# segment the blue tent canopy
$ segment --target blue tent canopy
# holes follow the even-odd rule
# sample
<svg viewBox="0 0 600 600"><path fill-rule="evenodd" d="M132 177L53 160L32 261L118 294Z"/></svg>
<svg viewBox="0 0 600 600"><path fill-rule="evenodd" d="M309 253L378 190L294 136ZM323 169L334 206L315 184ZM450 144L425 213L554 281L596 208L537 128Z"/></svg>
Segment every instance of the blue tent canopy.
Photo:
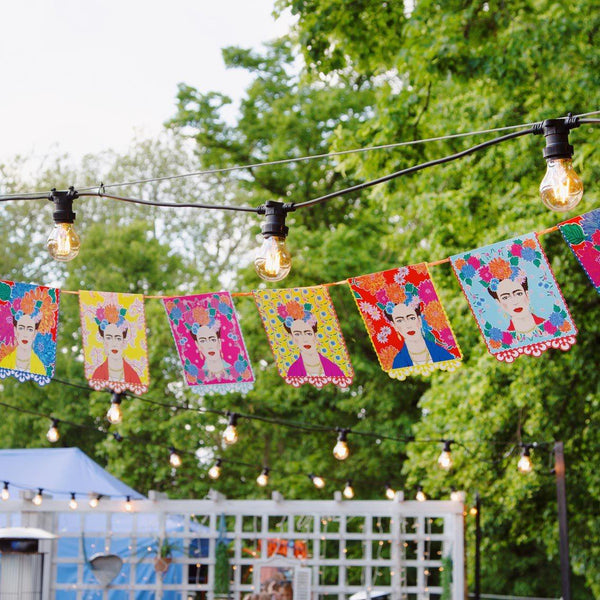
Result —
<svg viewBox="0 0 600 600"><path fill-rule="evenodd" d="M16 488L37 490L39 487L57 499L68 499L73 492L78 495L97 494L107 497L124 498L129 495L133 499L146 499L143 495L111 475L78 448L43 448L41 449L10 449L0 450L0 481L6 481Z"/></svg>

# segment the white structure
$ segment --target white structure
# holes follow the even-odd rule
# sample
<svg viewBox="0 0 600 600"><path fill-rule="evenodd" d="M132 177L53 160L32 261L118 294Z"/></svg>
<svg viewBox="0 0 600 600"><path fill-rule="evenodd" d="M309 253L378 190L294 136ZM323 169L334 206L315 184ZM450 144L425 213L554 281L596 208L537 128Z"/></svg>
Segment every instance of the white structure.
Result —
<svg viewBox="0 0 600 600"><path fill-rule="evenodd" d="M465 596L464 572L463 503L456 501L402 501L399 494L394 501L287 501L275 492L272 500L227 500L215 492L209 500L133 500L131 511L126 511L123 500L102 500L97 508L90 508L86 502L80 502L76 510L69 510L67 500L45 500L39 508L26 499L12 499L0 503L0 527L39 527L58 536L47 555L48 565L44 570L45 584L38 600L213 600L216 541L225 534L230 546L231 599L239 600L262 591L281 600L294 600L341 600L389 596L390 600L438 600L441 595L442 561L452 569L452 600L462 600ZM90 557L103 554L123 561L120 571L106 588L101 585L90 567ZM164 576L154 571L156 540L166 538L175 545L174 559ZM0 582L5 575L3 554L0 558ZM220 522L225 524L227 533L219 532Z"/></svg>

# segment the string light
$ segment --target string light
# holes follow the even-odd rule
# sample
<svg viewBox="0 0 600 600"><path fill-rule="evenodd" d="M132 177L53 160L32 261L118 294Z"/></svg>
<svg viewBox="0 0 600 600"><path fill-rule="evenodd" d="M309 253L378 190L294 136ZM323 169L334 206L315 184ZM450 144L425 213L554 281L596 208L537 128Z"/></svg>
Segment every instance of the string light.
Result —
<svg viewBox="0 0 600 600"><path fill-rule="evenodd" d="M169 455L169 461L171 465L173 468L177 468L181 466L182 462L181 457L177 453L174 447L170 447L169 450L170 454Z"/></svg>
<svg viewBox="0 0 600 600"><path fill-rule="evenodd" d="M348 429L340 429L338 435L337 442L333 450L333 454L336 459L341 461L347 459L350 453L349 448L347 444L347 439Z"/></svg>
<svg viewBox="0 0 600 600"><path fill-rule="evenodd" d="M80 239L73 227L76 215L73 211L73 200L79 197L78 192L71 186L68 191L58 191L54 188L51 193L50 200L54 202L55 208L53 214L53 218L55 225L47 241L47 249L51 257L60 262L68 262L78 255L80 248Z"/></svg>
<svg viewBox="0 0 600 600"><path fill-rule="evenodd" d="M385 485L385 494L386 498L390 500L394 500L396 492L395 491L388 482Z"/></svg>
<svg viewBox="0 0 600 600"><path fill-rule="evenodd" d="M46 434L46 438L50 443L54 443L58 441L60 437L60 434L58 430L58 425L59 421L56 419L52 419L52 423Z"/></svg>
<svg viewBox="0 0 600 600"><path fill-rule="evenodd" d="M111 404L106 414L107 420L112 424L118 424L122 422L123 414L122 416L121 404L124 394L118 393L113 393L111 399Z"/></svg>
<svg viewBox="0 0 600 600"><path fill-rule="evenodd" d="M236 413L228 412L229 420L228 425L224 431L222 435L223 440L226 445L231 445L235 444L238 440L238 434L236 426L237 426L238 416Z"/></svg>
<svg viewBox="0 0 600 600"><path fill-rule="evenodd" d="M530 456L530 445L524 445L523 448L522 453L517 465L518 471L521 473L526 474L531 472L533 468L532 462Z"/></svg>
<svg viewBox="0 0 600 600"><path fill-rule="evenodd" d="M350 499L354 498L355 493L352 485L352 481L348 480L343 490L343 495L346 499Z"/></svg>
<svg viewBox="0 0 600 600"><path fill-rule="evenodd" d="M308 476L311 480L316 488L320 489L324 488L325 484L325 480L321 477L317 475L312 474L308 474L310 475Z"/></svg>
<svg viewBox="0 0 600 600"><path fill-rule="evenodd" d="M90 496L89 505L92 508L97 508L99 504L100 499L100 495L94 494Z"/></svg>
<svg viewBox="0 0 600 600"><path fill-rule="evenodd" d="M568 141L569 131L573 128L579 126L579 120L570 116L566 119L553 119L545 121L540 125L546 140L546 145L542 152L547 162L547 170L540 184L540 195L543 203L552 210L558 212L566 212L576 207L581 200L583 193L583 182L572 167L573 148Z"/></svg>
<svg viewBox="0 0 600 600"><path fill-rule="evenodd" d="M211 479L215 480L219 479L219 478L221 474L221 467L222 461L221 459L217 459L217 460L213 466L208 470L208 475Z"/></svg>
<svg viewBox="0 0 600 600"><path fill-rule="evenodd" d="M128 496L126 496L126 500L124 504L124 507L125 511L130 512L132 511L133 507L131 500L131 498L128 494Z"/></svg>
<svg viewBox="0 0 600 600"><path fill-rule="evenodd" d="M39 487L37 494L33 497L32 502L35 506L39 506L42 504L43 500L43 489Z"/></svg>
<svg viewBox="0 0 600 600"><path fill-rule="evenodd" d="M443 440L443 449L441 453L438 458L438 464L441 468L445 470L451 470L453 463L451 452L451 445L453 442L453 440Z"/></svg>
<svg viewBox="0 0 600 600"><path fill-rule="evenodd" d="M258 476L256 480L258 485L262 487L264 487L268 485L269 479L269 469L265 466L262 471Z"/></svg>
<svg viewBox="0 0 600 600"><path fill-rule="evenodd" d="M264 240L255 257L254 264L256 272L261 279L272 282L280 281L288 275L291 269L292 263L291 255L286 244L286 239L289 230L285 223L285 219L288 212L294 209L292 204L285 204L273 201L267 201L264 206L260 207L257 212L265 215L266 219L261 229Z"/></svg>
<svg viewBox="0 0 600 600"><path fill-rule="evenodd" d="M417 501L422 502L426 500L427 498L422 486L418 486L416 495L416 499Z"/></svg>
<svg viewBox="0 0 600 600"><path fill-rule="evenodd" d="M1 493L1 498L4 502L5 501L9 500L10 496L9 487L9 483L6 481L4 481L4 485L2 490Z"/></svg>
<svg viewBox="0 0 600 600"><path fill-rule="evenodd" d="M451 501L462 501L462 496L460 492L455 489L457 488L452 487L450 497Z"/></svg>
<svg viewBox="0 0 600 600"><path fill-rule="evenodd" d="M76 495L75 493L71 493L71 498L69 502L69 508L73 510L76 510L78 507L78 503L76 499Z"/></svg>

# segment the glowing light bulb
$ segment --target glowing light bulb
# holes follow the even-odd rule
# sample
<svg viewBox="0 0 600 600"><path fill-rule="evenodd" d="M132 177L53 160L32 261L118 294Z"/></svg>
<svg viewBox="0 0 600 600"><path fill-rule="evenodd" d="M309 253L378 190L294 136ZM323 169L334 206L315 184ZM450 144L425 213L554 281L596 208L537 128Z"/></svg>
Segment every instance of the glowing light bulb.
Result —
<svg viewBox="0 0 600 600"><path fill-rule="evenodd" d="M43 500L43 495L42 497L43 490L40 488L37 493L32 500L32 502L35 506L39 506L42 504Z"/></svg>
<svg viewBox="0 0 600 600"><path fill-rule="evenodd" d="M385 489L385 493L386 497L390 500L394 500L396 491L388 484L386 484Z"/></svg>
<svg viewBox="0 0 600 600"><path fill-rule="evenodd" d="M89 506L92 508L97 508L99 504L99 501L100 499L98 495L94 495L90 498L89 502Z"/></svg>
<svg viewBox="0 0 600 600"><path fill-rule="evenodd" d="M126 496L126 500L124 504L124 507L125 511L130 512L132 511L133 507L130 496Z"/></svg>
<svg viewBox="0 0 600 600"><path fill-rule="evenodd" d="M462 501L462 497L461 493L454 488L452 488L450 496L451 501Z"/></svg>
<svg viewBox="0 0 600 600"><path fill-rule="evenodd" d="M236 426L237 424L237 414L233 413L229 413L229 421L228 425L224 431L222 435L223 440L225 444L230 445L235 444L238 440L238 434Z"/></svg>
<svg viewBox="0 0 600 600"><path fill-rule="evenodd" d="M474 506L470 508L469 513L472 516L476 516L478 512L477 508Z"/></svg>
<svg viewBox="0 0 600 600"><path fill-rule="evenodd" d="M46 438L50 443L54 443L58 441L60 437L60 434L57 427L59 421L53 419L51 425L46 434Z"/></svg>
<svg viewBox="0 0 600 600"><path fill-rule="evenodd" d="M325 481L322 477L313 475L309 475L309 477L312 481L315 487L319 489L323 489L325 485Z"/></svg>
<svg viewBox="0 0 600 600"><path fill-rule="evenodd" d="M583 193L583 182L574 170L571 158L556 158L547 160L547 169L545 175L540 184L540 194L542 202L550 209L557 212L566 212L576 207L581 200Z"/></svg>
<svg viewBox="0 0 600 600"><path fill-rule="evenodd" d="M8 487L8 482L4 481L4 486L1 492L1 499L4 501L9 500L10 496L10 493Z"/></svg>
<svg viewBox="0 0 600 600"><path fill-rule="evenodd" d="M71 498L69 502L69 508L73 510L76 510L78 507L78 503L76 499L75 493L71 493Z"/></svg>
<svg viewBox="0 0 600 600"><path fill-rule="evenodd" d="M274 236L266 237L256 255L254 263L255 269L259 277L264 280L274 282L280 281L288 275L291 269L292 263L291 255L287 246L285 237Z"/></svg>
<svg viewBox="0 0 600 600"><path fill-rule="evenodd" d="M209 469L208 474L208 475L211 479L215 480L219 478L221 474L221 466L222 462L219 458L214 465Z"/></svg>
<svg viewBox="0 0 600 600"><path fill-rule="evenodd" d="M531 472L533 468L532 462L530 456L530 451L529 446L524 446L522 453L517 466L519 472L525 474Z"/></svg>
<svg viewBox="0 0 600 600"><path fill-rule="evenodd" d="M416 499L418 501L422 502L426 500L427 498L422 488L422 486L419 486L417 490Z"/></svg>
<svg viewBox="0 0 600 600"><path fill-rule="evenodd" d="M352 486L352 482L348 481L345 486L343 490L343 496L347 499L351 499L355 496L354 490Z"/></svg>
<svg viewBox="0 0 600 600"><path fill-rule="evenodd" d="M256 480L258 485L262 487L264 487L268 485L269 477L269 469L265 467L261 473L259 475Z"/></svg>
<svg viewBox="0 0 600 600"><path fill-rule="evenodd" d="M453 463L451 452L451 446L452 440L445 440L443 450L438 458L438 464L441 468L445 470L451 470Z"/></svg>
<svg viewBox="0 0 600 600"><path fill-rule="evenodd" d="M60 262L68 262L78 255L80 248L80 239L74 228L72 223L56 223L47 241L47 249L51 257Z"/></svg>
<svg viewBox="0 0 600 600"><path fill-rule="evenodd" d="M111 404L106 414L107 420L112 424L118 424L122 422L123 415L121 410L122 394L113 393L111 400Z"/></svg>
<svg viewBox="0 0 600 600"><path fill-rule="evenodd" d="M341 429L338 436L337 442L333 450L334 457L338 460L346 460L350 454L348 445L347 444L347 430Z"/></svg>
<svg viewBox="0 0 600 600"><path fill-rule="evenodd" d="M169 448L169 452L170 450L169 461L172 467L177 468L181 466L182 462L182 461L179 455L178 455L173 447Z"/></svg>

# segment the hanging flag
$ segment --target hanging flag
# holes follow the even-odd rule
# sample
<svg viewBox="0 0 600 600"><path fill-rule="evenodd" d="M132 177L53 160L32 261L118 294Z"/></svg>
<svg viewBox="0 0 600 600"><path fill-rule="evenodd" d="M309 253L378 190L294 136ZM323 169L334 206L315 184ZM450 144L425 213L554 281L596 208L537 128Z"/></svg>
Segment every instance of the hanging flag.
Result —
<svg viewBox="0 0 600 600"><path fill-rule="evenodd" d="M439 299L425 263L352 278L348 280L360 313L366 326L382 368L390 377L403 380L409 375L416 374L428 375L437 369L451 371L460 366L461 353L442 305Z"/></svg>
<svg viewBox="0 0 600 600"><path fill-rule="evenodd" d="M559 224L559 228L565 240L588 276L591 282L595 287L597 292L600 293L600 209L596 209L588 213L578 216Z"/></svg>
<svg viewBox="0 0 600 600"><path fill-rule="evenodd" d="M60 289L8 281L0 281L0 380L12 376L23 382L30 379L41 385L45 385L51 381L55 368L59 301Z"/></svg>
<svg viewBox="0 0 600 600"><path fill-rule="evenodd" d="M186 382L196 393L203 394L213 392L222 394L233 391L246 392L252 389L254 382L254 377L231 296L229 292L221 292L179 297L164 298L163 302L182 365Z"/></svg>
<svg viewBox="0 0 600 600"><path fill-rule="evenodd" d="M576 329L535 233L529 234L451 257L451 263L491 354L501 361L511 362L521 354L538 356L549 348L559 348L566 351L575 343Z"/></svg>
<svg viewBox="0 0 600 600"><path fill-rule="evenodd" d="M79 291L85 375L91 387L97 390L108 388L118 393L129 390L136 394L147 392L149 381L145 318L143 296L138 294L88 291Z"/></svg>
<svg viewBox="0 0 600 600"><path fill-rule="evenodd" d="M322 286L308 288L253 291L254 297L274 355L279 372L286 382L296 387L308 383L320 388L329 383L345 389L351 385L354 373L332 302L327 289Z"/></svg>

